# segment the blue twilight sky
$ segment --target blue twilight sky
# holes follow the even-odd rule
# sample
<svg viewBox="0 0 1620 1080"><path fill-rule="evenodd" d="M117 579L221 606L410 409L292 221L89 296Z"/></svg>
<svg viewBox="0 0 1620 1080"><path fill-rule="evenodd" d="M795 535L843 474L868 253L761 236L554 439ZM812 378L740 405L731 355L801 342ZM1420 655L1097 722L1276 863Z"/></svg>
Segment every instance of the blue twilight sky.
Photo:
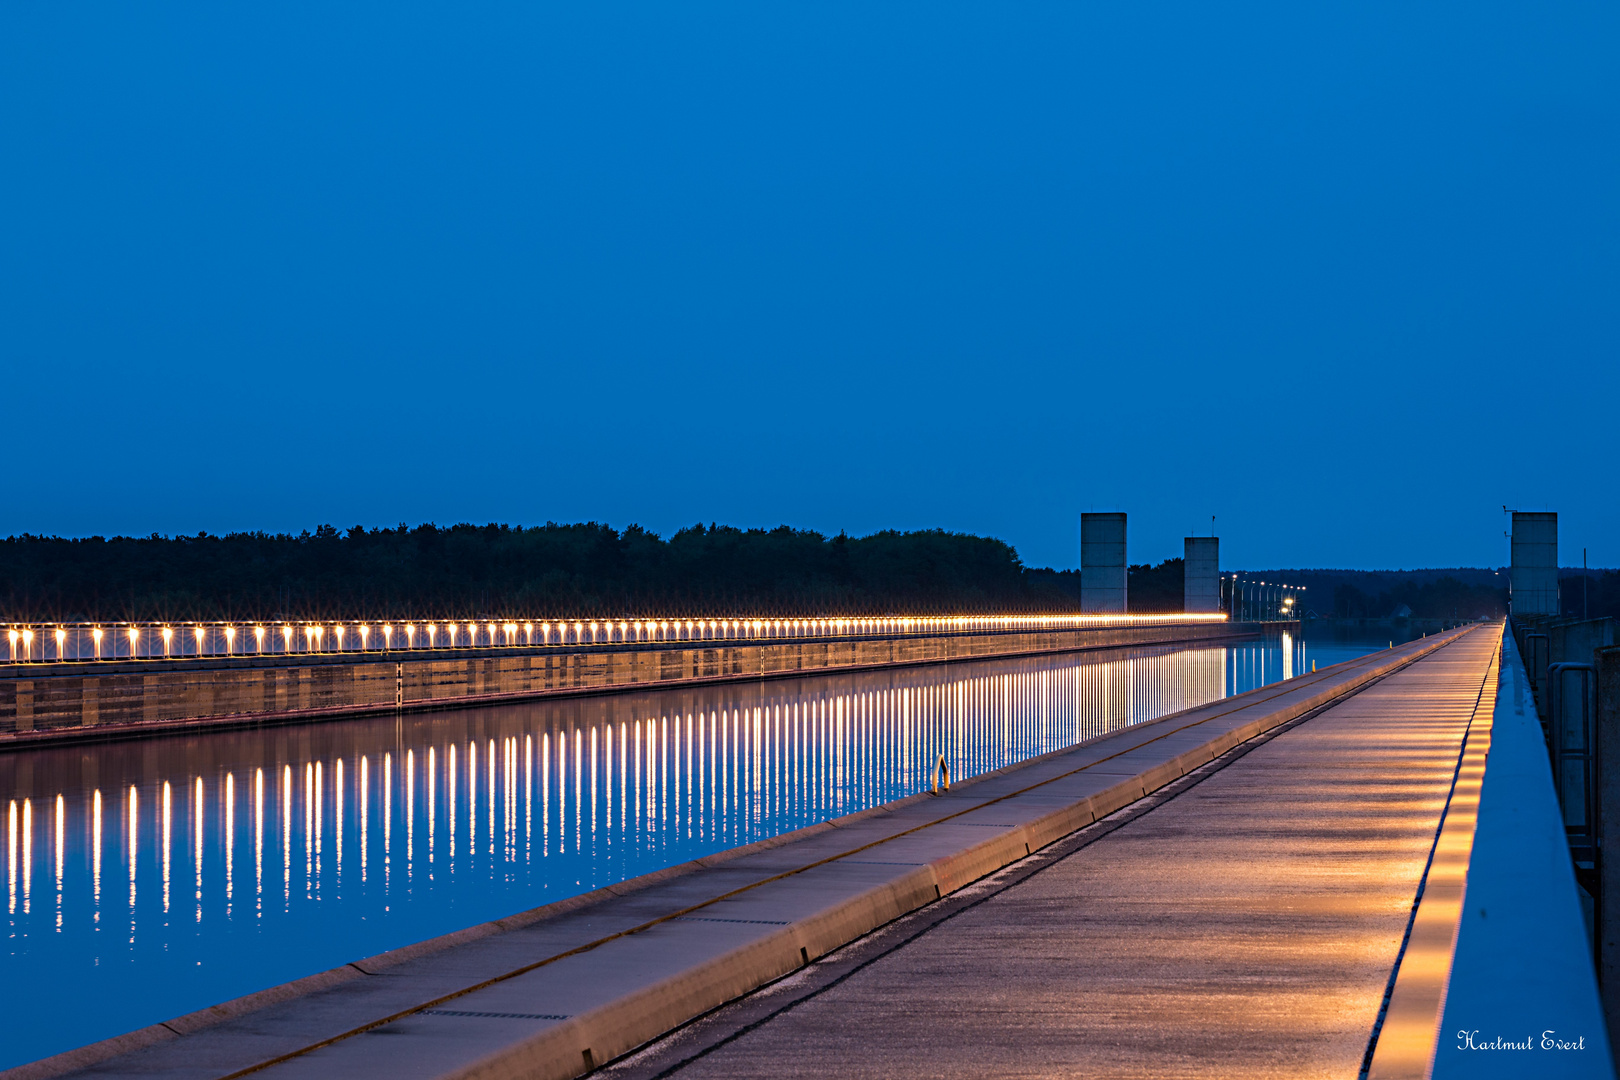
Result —
<svg viewBox="0 0 1620 1080"><path fill-rule="evenodd" d="M597 519L667 532L695 521L867 531L938 526L1008 538L1033 565L1074 566L1080 511L1128 509L1132 562L1180 554L1180 536L1217 515L1226 566L1422 566L1505 563L1502 504L1561 511L1563 562L1620 565L1620 506L1613 467L1620 369L1620 9L1606 3L787 3L107 2L12 0L0 8L0 426L6 451L0 534L297 530L319 524Z"/></svg>

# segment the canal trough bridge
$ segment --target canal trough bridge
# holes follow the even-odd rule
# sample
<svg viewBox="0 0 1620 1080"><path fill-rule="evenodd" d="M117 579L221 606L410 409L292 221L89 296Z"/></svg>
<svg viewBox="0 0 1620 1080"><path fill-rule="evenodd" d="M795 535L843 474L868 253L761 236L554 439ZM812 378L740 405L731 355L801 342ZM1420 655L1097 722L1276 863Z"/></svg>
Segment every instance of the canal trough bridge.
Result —
<svg viewBox="0 0 1620 1080"><path fill-rule="evenodd" d="M1538 721L1513 639L1489 623L1446 632L1144 723L937 789L368 959L10 1071L9 1076L485 1077L851 1075L1340 1076L1613 1075L1590 955Z"/></svg>

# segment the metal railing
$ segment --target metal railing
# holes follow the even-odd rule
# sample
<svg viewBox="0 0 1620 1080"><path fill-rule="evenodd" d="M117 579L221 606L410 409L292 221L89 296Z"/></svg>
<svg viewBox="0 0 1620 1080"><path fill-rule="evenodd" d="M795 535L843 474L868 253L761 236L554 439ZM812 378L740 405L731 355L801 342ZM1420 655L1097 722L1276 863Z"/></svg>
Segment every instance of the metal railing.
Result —
<svg viewBox="0 0 1620 1080"><path fill-rule="evenodd" d="M675 642L752 642L789 639L1011 632L1142 626L1178 622L1225 622L1226 614L1101 615L1096 614L833 617L794 619L697 619L671 618L544 620L325 620L3 623L11 663L91 662L117 660L171 660L253 656L382 653L393 651L548 647Z"/></svg>
<svg viewBox="0 0 1620 1080"><path fill-rule="evenodd" d="M1572 857L1578 867L1596 865L1601 846L1596 741L1597 670L1593 664L1565 662L1548 665L1545 691L1548 701L1549 730L1554 786L1561 806Z"/></svg>

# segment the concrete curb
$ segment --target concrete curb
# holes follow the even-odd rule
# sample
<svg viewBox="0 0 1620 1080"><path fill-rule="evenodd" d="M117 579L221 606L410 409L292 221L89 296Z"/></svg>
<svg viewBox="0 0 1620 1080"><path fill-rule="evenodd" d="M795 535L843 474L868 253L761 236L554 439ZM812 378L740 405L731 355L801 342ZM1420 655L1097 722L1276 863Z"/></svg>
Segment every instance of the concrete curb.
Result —
<svg viewBox="0 0 1620 1080"><path fill-rule="evenodd" d="M1501 650L1499 641L1484 679L1460 752L1453 784L1420 888L1420 899L1411 918L1408 940L1399 959L1387 1007L1368 1072L1368 1080L1422 1080L1431 1075L1466 891L1468 871L1492 734Z"/></svg>

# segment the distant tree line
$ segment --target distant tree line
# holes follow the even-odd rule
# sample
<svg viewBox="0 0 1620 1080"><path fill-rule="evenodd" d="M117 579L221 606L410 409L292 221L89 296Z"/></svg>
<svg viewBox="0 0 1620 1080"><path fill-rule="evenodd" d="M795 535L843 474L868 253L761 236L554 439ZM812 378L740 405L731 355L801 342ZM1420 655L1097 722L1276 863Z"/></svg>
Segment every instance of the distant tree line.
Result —
<svg viewBox="0 0 1620 1080"><path fill-rule="evenodd" d="M1304 587L1300 611L1324 617L1357 618L1388 618L1407 608L1412 616L1436 619L1498 617L1507 611L1507 571L1484 568L1451 568L1407 571L1365 571L1318 569L1295 569L1244 571L1243 577Z"/></svg>
<svg viewBox="0 0 1620 1080"><path fill-rule="evenodd" d="M1404 583L1372 595L1352 584L1338 584L1333 592L1333 614L1342 617L1386 617L1406 609L1414 616L1424 618L1461 618L1498 617L1506 610L1507 598L1506 589L1464 583L1455 578L1446 577L1429 583Z"/></svg>
<svg viewBox="0 0 1620 1080"><path fill-rule="evenodd" d="M1138 613L1166 613L1183 611L1185 602L1184 585L1184 558L1177 557L1165 560L1157 565L1145 564L1128 566L1127 610Z"/></svg>
<svg viewBox="0 0 1620 1080"><path fill-rule="evenodd" d="M338 530L328 525L299 535L257 533L72 539L24 535L0 541L0 619L41 621L326 618L612 617L678 613L691 616L1073 611L1078 605L1078 572L1024 568L1014 548L1000 540L944 531L882 532L859 538L781 527L769 530L695 525L664 539L639 527L552 523L531 528L493 524Z"/></svg>
<svg viewBox="0 0 1620 1080"><path fill-rule="evenodd" d="M1580 618L1586 616L1593 618L1609 617L1620 619L1620 570L1595 570L1591 571L1561 571L1560 576L1560 612L1567 617Z"/></svg>

